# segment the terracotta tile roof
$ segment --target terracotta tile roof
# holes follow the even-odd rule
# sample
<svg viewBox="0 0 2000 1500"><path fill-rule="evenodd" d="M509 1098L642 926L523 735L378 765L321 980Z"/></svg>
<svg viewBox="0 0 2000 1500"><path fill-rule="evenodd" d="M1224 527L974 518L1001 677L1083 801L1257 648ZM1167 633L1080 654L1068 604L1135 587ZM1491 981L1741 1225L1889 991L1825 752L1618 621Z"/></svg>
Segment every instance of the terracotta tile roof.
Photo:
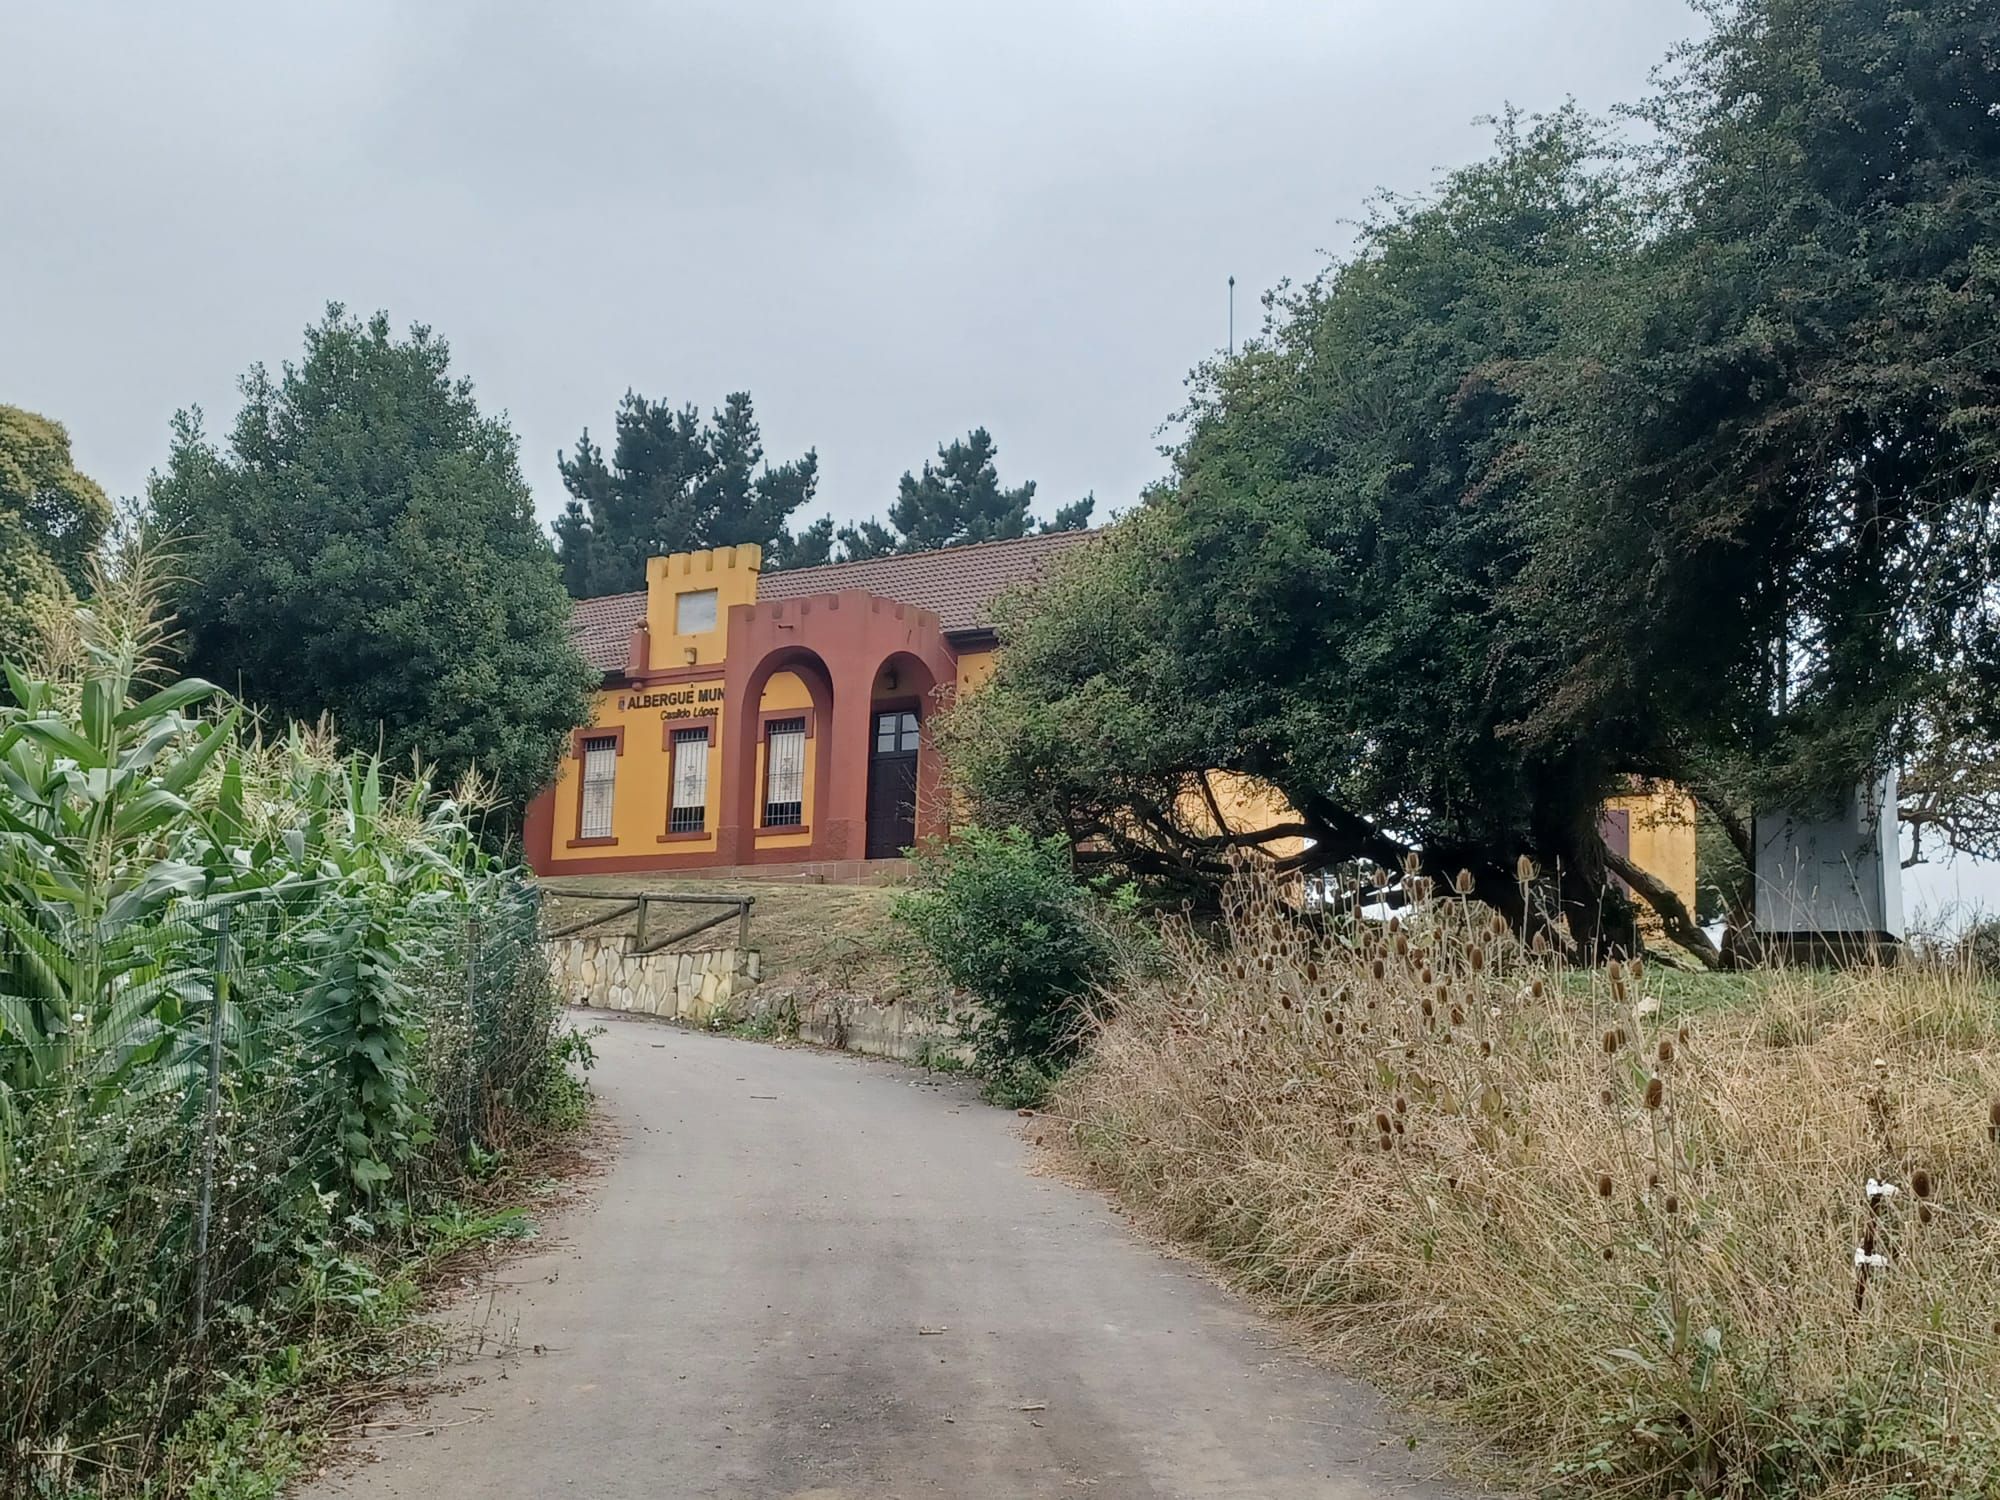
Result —
<svg viewBox="0 0 2000 1500"><path fill-rule="evenodd" d="M575 601L570 633L587 663L599 672L621 671L626 665L632 628L645 619L647 596L644 590Z"/></svg>
<svg viewBox="0 0 2000 1500"><path fill-rule="evenodd" d="M1004 592L1037 579L1056 555L1098 534L1090 531L1045 534L895 556L759 574L759 603L855 588L935 612L947 634L986 629L994 623L992 605ZM646 594L642 591L576 601L572 633L589 664L601 671L619 671L625 665L631 629L645 617Z"/></svg>

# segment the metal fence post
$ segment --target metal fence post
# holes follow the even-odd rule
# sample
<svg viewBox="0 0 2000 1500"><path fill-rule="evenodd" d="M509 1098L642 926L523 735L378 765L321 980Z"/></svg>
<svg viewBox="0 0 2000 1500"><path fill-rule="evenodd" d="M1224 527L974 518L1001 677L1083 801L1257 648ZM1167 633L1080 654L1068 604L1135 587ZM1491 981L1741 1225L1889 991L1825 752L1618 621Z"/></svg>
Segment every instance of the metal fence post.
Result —
<svg viewBox="0 0 2000 1500"><path fill-rule="evenodd" d="M229 996L229 912L225 906L218 914L214 953L201 1164L195 1227L195 1280L193 1322L193 1336L198 1342L204 1335L210 1275L209 1247L216 1159L222 1048L223 1012Z"/></svg>

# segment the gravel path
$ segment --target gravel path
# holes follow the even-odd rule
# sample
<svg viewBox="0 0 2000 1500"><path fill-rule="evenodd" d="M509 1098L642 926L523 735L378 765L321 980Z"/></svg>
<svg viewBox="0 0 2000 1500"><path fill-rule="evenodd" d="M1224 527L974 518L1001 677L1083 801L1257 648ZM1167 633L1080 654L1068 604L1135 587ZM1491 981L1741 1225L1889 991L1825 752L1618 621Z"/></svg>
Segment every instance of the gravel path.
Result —
<svg viewBox="0 0 2000 1500"><path fill-rule="evenodd" d="M1239 1301L1136 1239L1096 1195L1030 1172L1017 1117L982 1105L964 1086L848 1056L766 1046L609 1016L593 1081L620 1141L589 1203L553 1227L547 1246L505 1265L494 1301L498 1324L514 1327L513 1352L465 1366L414 1422L369 1440L362 1462L307 1490L312 1497L454 1500L458 1497L812 1497L817 1500L1223 1497L1405 1497L1440 1500L1468 1491L1426 1476L1443 1463L1434 1444L1407 1451L1398 1417L1365 1387L1304 1364Z"/></svg>

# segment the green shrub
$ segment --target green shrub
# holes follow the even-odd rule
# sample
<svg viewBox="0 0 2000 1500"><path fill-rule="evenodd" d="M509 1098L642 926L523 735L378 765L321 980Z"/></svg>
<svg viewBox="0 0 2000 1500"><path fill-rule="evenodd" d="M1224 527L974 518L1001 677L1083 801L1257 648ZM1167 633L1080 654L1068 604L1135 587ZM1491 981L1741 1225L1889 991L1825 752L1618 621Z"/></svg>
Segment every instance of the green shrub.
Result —
<svg viewBox="0 0 2000 1500"><path fill-rule="evenodd" d="M1074 1057L1084 1042L1082 999L1113 967L1114 946L1104 923L1130 910L1136 898L1129 886L1105 893L1077 881L1064 839L1036 840L1018 828L997 832L973 828L954 838L943 850L919 859L916 886L898 896L894 914L915 933L927 958L945 980L977 1002L968 1031L982 1069L996 1078L1020 1062L1048 1072Z"/></svg>
<svg viewBox="0 0 2000 1500"><path fill-rule="evenodd" d="M1965 965L2000 980L2000 917L1984 917L1967 928L1959 940L1959 950Z"/></svg>

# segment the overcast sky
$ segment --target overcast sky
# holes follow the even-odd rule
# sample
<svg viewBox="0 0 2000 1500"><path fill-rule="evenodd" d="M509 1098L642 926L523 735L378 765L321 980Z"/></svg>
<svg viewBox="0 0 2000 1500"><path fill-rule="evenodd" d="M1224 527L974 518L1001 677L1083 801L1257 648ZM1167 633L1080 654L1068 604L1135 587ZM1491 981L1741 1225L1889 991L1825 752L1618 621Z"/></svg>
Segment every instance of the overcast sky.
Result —
<svg viewBox="0 0 2000 1500"><path fill-rule="evenodd" d="M1260 291L1322 265L1377 187L1413 188L1483 151L1498 107L1606 106L1641 92L1649 69L1695 22L1681 0L1010 1L826 0L611 3L34 4L0 0L0 203L0 398L65 420L84 467L116 494L134 494L163 455L170 412L198 401L217 430L235 413L235 380L252 361L281 362L328 299L438 328L486 405L509 412L544 516L561 504L554 456L586 424L603 434L625 389L714 407L730 389L754 393L771 455L821 454L821 507L844 519L881 510L902 473L977 423L995 433L1005 479L1035 478L1043 510L1092 490L1105 508L1125 506L1162 467L1156 450L1189 368L1226 340L1226 277L1238 277L1238 329L1257 319Z"/></svg>
<svg viewBox="0 0 2000 1500"><path fill-rule="evenodd" d="M1042 513L1090 490L1105 509L1126 507L1163 468L1157 449L1189 368L1226 340L1226 277L1237 277L1237 329L1254 326L1261 291L1322 266L1378 188L1414 189L1485 150L1498 108L1606 107L1642 93L1651 67L1697 23L1681 0L1009 0L655 0L651 3L46 3L0 0L0 398L67 422L80 464L116 495L136 494L164 454L170 412L196 402L226 431L243 369L296 355L302 330L330 299L438 328L486 406L509 413L544 517L563 497L553 458L587 424L603 436L624 390L712 407L734 388L754 393L770 455L821 454L821 508L845 520L883 509L901 473L977 423L995 433L1003 479L1035 478Z"/></svg>

